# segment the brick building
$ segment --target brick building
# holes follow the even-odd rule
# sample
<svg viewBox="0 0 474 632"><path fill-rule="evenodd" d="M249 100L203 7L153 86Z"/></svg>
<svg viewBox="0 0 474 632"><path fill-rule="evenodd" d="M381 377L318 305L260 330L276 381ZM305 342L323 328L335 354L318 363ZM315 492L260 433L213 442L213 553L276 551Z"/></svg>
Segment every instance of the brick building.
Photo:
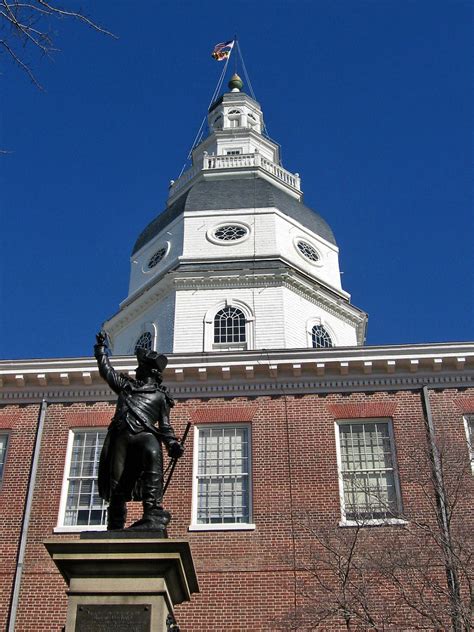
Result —
<svg viewBox="0 0 474 632"><path fill-rule="evenodd" d="M472 447L474 430L474 343L363 347L367 318L340 285L337 244L328 223L302 203L300 178L281 167L278 146L266 136L260 104L242 92L239 78L232 78L229 91L211 106L208 116L209 135L193 150L193 166L171 185L166 209L139 235L132 253L129 295L106 324L114 352L113 363L123 373L133 372L136 364L132 354L137 345L164 351L170 356L164 378L177 400L171 421L179 436L189 421L193 426L166 505L172 513L169 536L190 539L202 592L176 610L182 631L313 629L363 629L385 629L450 629L467 622L466 596L472 573L466 551L472 550L473 516ZM66 586L42 545L44 539L104 528L105 507L97 494L95 477L101 444L114 410L114 396L100 378L93 358L1 362L0 461L2 521L0 623L6 629L60 631L65 622ZM334 553L347 563L349 583L342 585ZM406 550L405 566L392 553ZM358 556L349 561L351 542ZM130 512L129 522L137 518L137 507Z"/></svg>

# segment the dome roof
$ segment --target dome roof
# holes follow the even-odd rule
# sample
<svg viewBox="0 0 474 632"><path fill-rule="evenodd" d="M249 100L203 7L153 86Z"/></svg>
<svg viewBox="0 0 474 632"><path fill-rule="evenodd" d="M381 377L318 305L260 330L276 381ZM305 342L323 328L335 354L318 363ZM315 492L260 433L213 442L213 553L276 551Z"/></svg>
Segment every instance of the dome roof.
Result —
<svg viewBox="0 0 474 632"><path fill-rule="evenodd" d="M184 193L150 223L139 236L134 246L132 254L136 253L171 222L185 211L189 212L207 210L248 209L257 208L276 208L284 214L294 219L307 228L332 244L336 244L334 234L325 220L318 214L305 205L264 179L251 177L243 177L221 180L201 180Z"/></svg>

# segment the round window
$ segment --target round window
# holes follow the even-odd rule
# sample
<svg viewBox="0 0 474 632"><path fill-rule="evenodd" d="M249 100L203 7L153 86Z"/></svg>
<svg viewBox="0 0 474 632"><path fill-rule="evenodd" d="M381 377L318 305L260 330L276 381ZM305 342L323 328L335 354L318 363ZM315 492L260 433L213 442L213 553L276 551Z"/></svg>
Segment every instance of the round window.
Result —
<svg viewBox="0 0 474 632"><path fill-rule="evenodd" d="M166 247L162 247L152 255L148 262L148 269L152 269L154 267L163 259L167 252L167 248Z"/></svg>
<svg viewBox="0 0 474 632"><path fill-rule="evenodd" d="M245 237L248 233L248 229L241 225L230 225L224 225L219 227L215 230L213 235L216 240L226 242L239 240Z"/></svg>
<svg viewBox="0 0 474 632"><path fill-rule="evenodd" d="M312 245L305 241L299 240L296 245L300 253L306 258L313 262L317 262L321 259L316 249Z"/></svg>

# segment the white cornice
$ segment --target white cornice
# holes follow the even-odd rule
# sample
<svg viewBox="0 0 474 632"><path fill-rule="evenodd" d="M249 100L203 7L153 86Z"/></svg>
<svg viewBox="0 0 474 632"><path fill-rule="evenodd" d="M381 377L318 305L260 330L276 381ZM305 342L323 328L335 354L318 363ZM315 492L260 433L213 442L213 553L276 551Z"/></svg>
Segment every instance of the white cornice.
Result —
<svg viewBox="0 0 474 632"><path fill-rule="evenodd" d="M439 344L368 347L342 347L320 350L310 349L172 354L165 372L165 381L177 398L294 393L316 393L391 390L412 390L427 384L434 388L459 388L474 387L474 343L443 343ZM113 400L117 397L105 386L98 373L94 358L57 359L4 361L0 363L0 400L4 403L28 403L45 398L52 401L82 401ZM124 373L134 372L136 361L134 357L122 356L112 359L115 368Z"/></svg>
<svg viewBox="0 0 474 632"><path fill-rule="evenodd" d="M196 265L196 272L175 270L150 280L144 291L128 304L123 304L122 309L105 322L105 328L113 335L141 315L152 305L171 291L173 286L177 290L230 289L256 287L283 286L289 288L313 303L321 305L330 312L348 323L359 327L359 341L361 345L364 341L365 329L367 318L365 313L345 300L347 293L327 287L323 282L314 280L307 281L295 270L283 262L279 269L272 268L266 272L262 270L254 271L229 270L199 271L199 266L213 261L179 259L181 265Z"/></svg>

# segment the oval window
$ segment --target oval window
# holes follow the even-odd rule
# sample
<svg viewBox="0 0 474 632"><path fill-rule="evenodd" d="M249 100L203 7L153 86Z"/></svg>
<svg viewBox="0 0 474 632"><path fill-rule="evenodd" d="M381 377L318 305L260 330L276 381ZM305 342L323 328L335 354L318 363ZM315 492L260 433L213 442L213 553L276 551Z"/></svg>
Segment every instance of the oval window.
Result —
<svg viewBox="0 0 474 632"><path fill-rule="evenodd" d="M248 233L248 229L241 225L230 224L221 226L216 229L213 234L214 238L220 241L224 241L226 242L239 240L245 237Z"/></svg>
<svg viewBox="0 0 474 632"><path fill-rule="evenodd" d="M317 262L321 260L318 252L312 245L305 241L299 240L296 245L300 253L306 258L313 262Z"/></svg>
<svg viewBox="0 0 474 632"><path fill-rule="evenodd" d="M149 260L147 265L148 269L152 269L154 267L163 259L167 252L167 248L166 247L162 247L152 255L152 256Z"/></svg>

